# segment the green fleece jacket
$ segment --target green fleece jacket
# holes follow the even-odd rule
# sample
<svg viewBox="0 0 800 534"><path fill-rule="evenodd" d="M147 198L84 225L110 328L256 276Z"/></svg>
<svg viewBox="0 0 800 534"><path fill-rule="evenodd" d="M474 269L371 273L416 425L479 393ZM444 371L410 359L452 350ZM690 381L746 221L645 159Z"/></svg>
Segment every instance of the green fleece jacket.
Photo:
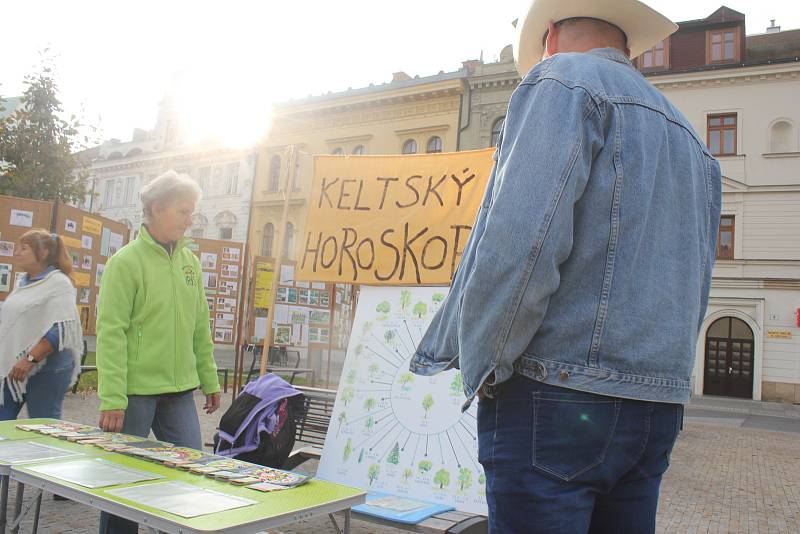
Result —
<svg viewBox="0 0 800 534"><path fill-rule="evenodd" d="M121 249L107 263L101 282L96 330L96 358L99 377L98 391L103 411L126 409L128 395L153 395L186 391L201 386L206 395L220 391L209 324L209 310L203 287L202 271L198 259L187 247L188 239L179 240L171 256L142 226L136 239Z"/></svg>

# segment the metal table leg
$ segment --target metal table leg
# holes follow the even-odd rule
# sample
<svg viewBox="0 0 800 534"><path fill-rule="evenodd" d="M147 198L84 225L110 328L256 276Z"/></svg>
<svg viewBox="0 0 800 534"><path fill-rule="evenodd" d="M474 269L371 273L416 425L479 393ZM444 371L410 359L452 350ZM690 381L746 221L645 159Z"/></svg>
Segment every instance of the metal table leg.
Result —
<svg viewBox="0 0 800 534"><path fill-rule="evenodd" d="M15 520L20 517L22 509L24 495L24 491L25 487L24 484L17 482L17 491L16 496L14 516ZM19 523L11 529L12 534L19 534Z"/></svg>
<svg viewBox="0 0 800 534"><path fill-rule="evenodd" d="M33 521L32 534L37 534L38 530L38 526L41 508L42 499L44 491L39 491L36 501L34 512L34 517Z"/></svg>
<svg viewBox="0 0 800 534"><path fill-rule="evenodd" d="M344 511L344 528L343 530L344 534L350 534L351 528L351 510L352 509L348 508Z"/></svg>
<svg viewBox="0 0 800 534"><path fill-rule="evenodd" d="M9 486L9 475L0 475L0 534L5 534L6 529L8 496Z"/></svg>

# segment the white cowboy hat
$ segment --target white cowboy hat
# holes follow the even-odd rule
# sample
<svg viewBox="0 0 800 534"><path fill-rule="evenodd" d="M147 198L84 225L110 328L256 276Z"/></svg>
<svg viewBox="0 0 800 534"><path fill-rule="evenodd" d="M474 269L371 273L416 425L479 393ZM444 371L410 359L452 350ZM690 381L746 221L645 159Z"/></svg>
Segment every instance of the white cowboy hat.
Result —
<svg viewBox="0 0 800 534"><path fill-rule="evenodd" d="M515 59L518 72L524 77L530 69L541 61L544 51L543 38L551 21L555 23L571 18L582 17L599 19L610 23L621 29L626 35L631 58L637 57L676 31L679 27L666 17L638 0L532 0L528 9L518 20L516 25L517 37L515 45Z"/></svg>

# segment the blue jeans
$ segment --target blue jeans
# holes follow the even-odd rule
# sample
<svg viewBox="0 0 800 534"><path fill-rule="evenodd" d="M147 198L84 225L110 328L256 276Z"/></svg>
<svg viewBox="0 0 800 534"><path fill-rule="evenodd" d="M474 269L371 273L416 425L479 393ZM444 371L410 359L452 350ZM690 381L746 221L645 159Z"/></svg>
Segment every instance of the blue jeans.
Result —
<svg viewBox="0 0 800 534"><path fill-rule="evenodd" d="M48 357L45 364L39 372L29 378L23 401L19 402L14 401L8 388L4 387L3 404L0 408L0 420L7 421L16 419L23 405L27 405L27 409L29 418L47 418L60 419L62 414L62 406L65 395L69 388L75 365L71 351L66 350L52 354Z"/></svg>
<svg viewBox="0 0 800 534"><path fill-rule="evenodd" d="M193 390L180 393L141 396L137 395L130 395L122 429L123 433L144 437L148 437L151 429L157 439L183 447L187 447L202 450L203 445ZM101 513L99 529L100 534L138 534L138 526L135 522L103 512Z"/></svg>
<svg viewBox="0 0 800 534"><path fill-rule="evenodd" d="M660 483L681 425L683 410L681 405L638 401L597 395L548 385L515 374L497 388L495 399L481 399L478 408L479 457L486 474L490 532L498 534L523 533L549 533L634 534L654 532Z"/></svg>

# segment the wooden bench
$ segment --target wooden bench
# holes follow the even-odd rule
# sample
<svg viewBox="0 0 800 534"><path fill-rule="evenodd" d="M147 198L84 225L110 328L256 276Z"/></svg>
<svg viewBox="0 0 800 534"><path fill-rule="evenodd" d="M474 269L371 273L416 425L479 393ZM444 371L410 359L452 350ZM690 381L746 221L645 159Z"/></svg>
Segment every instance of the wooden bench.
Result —
<svg viewBox="0 0 800 534"><path fill-rule="evenodd" d="M331 419L337 391L317 388L295 386L305 397L303 413L296 417L296 426L295 443L304 445L291 453L283 468L291 470L308 460L321 458L324 442ZM378 518L353 511L352 514L354 518L407 531L431 534L484 534L488 532L488 522L486 516L457 511L447 512L435 515L417 524L405 524ZM338 532L342 532L332 514L331 520Z"/></svg>

